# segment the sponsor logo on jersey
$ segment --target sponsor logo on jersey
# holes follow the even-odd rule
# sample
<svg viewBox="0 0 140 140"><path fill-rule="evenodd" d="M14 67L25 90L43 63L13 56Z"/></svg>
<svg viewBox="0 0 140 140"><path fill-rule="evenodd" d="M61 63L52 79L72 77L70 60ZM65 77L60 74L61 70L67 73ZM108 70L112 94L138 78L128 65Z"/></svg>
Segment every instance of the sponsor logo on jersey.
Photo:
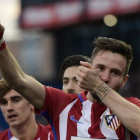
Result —
<svg viewBox="0 0 140 140"><path fill-rule="evenodd" d="M74 118L74 115L70 117L71 120L77 123L83 124L85 124L79 121Z"/></svg>
<svg viewBox="0 0 140 140"><path fill-rule="evenodd" d="M111 115L105 115L104 117L107 127L111 128L111 129L115 130L119 127L121 123L119 119L113 114L109 114Z"/></svg>

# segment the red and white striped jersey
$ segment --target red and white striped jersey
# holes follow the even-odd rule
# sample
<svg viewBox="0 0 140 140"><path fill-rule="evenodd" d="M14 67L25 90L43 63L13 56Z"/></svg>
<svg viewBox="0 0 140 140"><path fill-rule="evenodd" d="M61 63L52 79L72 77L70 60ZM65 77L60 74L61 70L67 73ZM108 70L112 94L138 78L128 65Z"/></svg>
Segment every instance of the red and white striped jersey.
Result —
<svg viewBox="0 0 140 140"><path fill-rule="evenodd" d="M51 125L53 130L55 140L71 140L71 136L83 137L101 139L119 139L124 140L126 139L125 134L125 128L115 114L110 111L111 110L104 105L103 105L87 100L86 96L87 92L86 91L82 93L79 95L71 94L67 94L60 90L50 87L45 87L46 93L45 101L43 110L42 114L47 118ZM140 107L140 101L136 98L131 97L125 99L135 104L139 107ZM130 140L136 139L136 136L130 132Z"/></svg>
<svg viewBox="0 0 140 140"><path fill-rule="evenodd" d="M53 135L51 130L49 126L47 126L47 127L40 124L38 124L38 130L36 135L34 139L32 140L53 140L52 137ZM12 134L10 130L11 129L7 129L3 131L0 133L0 140L20 140L18 139L14 136Z"/></svg>
<svg viewBox="0 0 140 140"><path fill-rule="evenodd" d="M51 127L49 123L45 128L44 134L45 132L47 135L48 136L43 138L46 138L43 140L54 140L52 128ZM39 139L42 140L44 139Z"/></svg>

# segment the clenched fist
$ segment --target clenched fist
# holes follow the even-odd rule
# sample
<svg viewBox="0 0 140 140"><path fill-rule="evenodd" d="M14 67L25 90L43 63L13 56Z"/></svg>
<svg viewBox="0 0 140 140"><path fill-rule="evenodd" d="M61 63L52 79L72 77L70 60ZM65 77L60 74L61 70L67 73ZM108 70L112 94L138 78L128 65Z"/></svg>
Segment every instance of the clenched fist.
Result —
<svg viewBox="0 0 140 140"><path fill-rule="evenodd" d="M81 88L89 91L93 91L93 92L97 90L98 86L103 82L99 76L99 75L97 71L91 64L87 62L82 62L82 61L79 63L82 65L78 67L77 75L76 76L77 81L78 79L78 84Z"/></svg>

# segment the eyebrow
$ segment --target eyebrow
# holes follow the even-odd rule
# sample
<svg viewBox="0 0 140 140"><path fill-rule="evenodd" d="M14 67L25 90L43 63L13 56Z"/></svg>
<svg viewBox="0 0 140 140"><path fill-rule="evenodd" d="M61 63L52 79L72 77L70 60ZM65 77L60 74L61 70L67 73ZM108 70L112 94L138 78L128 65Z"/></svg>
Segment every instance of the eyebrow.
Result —
<svg viewBox="0 0 140 140"><path fill-rule="evenodd" d="M16 95L18 96L13 96L9 98L11 99L22 98L22 96Z"/></svg>
<svg viewBox="0 0 140 140"><path fill-rule="evenodd" d="M94 66L100 66L105 67L105 65L101 64L97 64Z"/></svg>
<svg viewBox="0 0 140 140"><path fill-rule="evenodd" d="M64 77L63 76L63 80L68 80L70 78Z"/></svg>
<svg viewBox="0 0 140 140"><path fill-rule="evenodd" d="M16 95L18 96L13 96L9 98L12 99L12 100L18 98L22 98L22 96ZM2 98L1 100L0 98L0 103L2 101L6 101L6 98Z"/></svg>
<svg viewBox="0 0 140 140"><path fill-rule="evenodd" d="M69 80L69 78L67 77L63 77L63 80ZM72 78L72 79L76 79L76 76L75 76L73 77Z"/></svg>

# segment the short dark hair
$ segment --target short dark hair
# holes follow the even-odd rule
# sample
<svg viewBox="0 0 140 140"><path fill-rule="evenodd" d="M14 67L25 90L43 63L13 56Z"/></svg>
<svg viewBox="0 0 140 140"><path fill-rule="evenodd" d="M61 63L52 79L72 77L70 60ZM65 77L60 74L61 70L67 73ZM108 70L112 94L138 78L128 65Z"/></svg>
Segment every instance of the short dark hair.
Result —
<svg viewBox="0 0 140 140"><path fill-rule="evenodd" d="M68 57L62 62L62 64L60 70L60 78L63 79L63 76L66 69L73 66L80 66L80 64L81 66L80 61L89 62L90 64L90 57L82 55L73 55Z"/></svg>
<svg viewBox="0 0 140 140"><path fill-rule="evenodd" d="M127 62L126 70L125 75L128 74L131 63L133 59L133 53L131 45L127 45L125 42L112 38L102 37L98 37L98 38L94 40L93 44L95 47L92 53L91 59L91 63L92 63L94 58L95 58L98 53L104 50L114 52L112 53L117 53L125 57Z"/></svg>
<svg viewBox="0 0 140 140"><path fill-rule="evenodd" d="M3 78L2 80L1 78L0 83L0 99L4 97L10 90L12 90L6 83Z"/></svg>

